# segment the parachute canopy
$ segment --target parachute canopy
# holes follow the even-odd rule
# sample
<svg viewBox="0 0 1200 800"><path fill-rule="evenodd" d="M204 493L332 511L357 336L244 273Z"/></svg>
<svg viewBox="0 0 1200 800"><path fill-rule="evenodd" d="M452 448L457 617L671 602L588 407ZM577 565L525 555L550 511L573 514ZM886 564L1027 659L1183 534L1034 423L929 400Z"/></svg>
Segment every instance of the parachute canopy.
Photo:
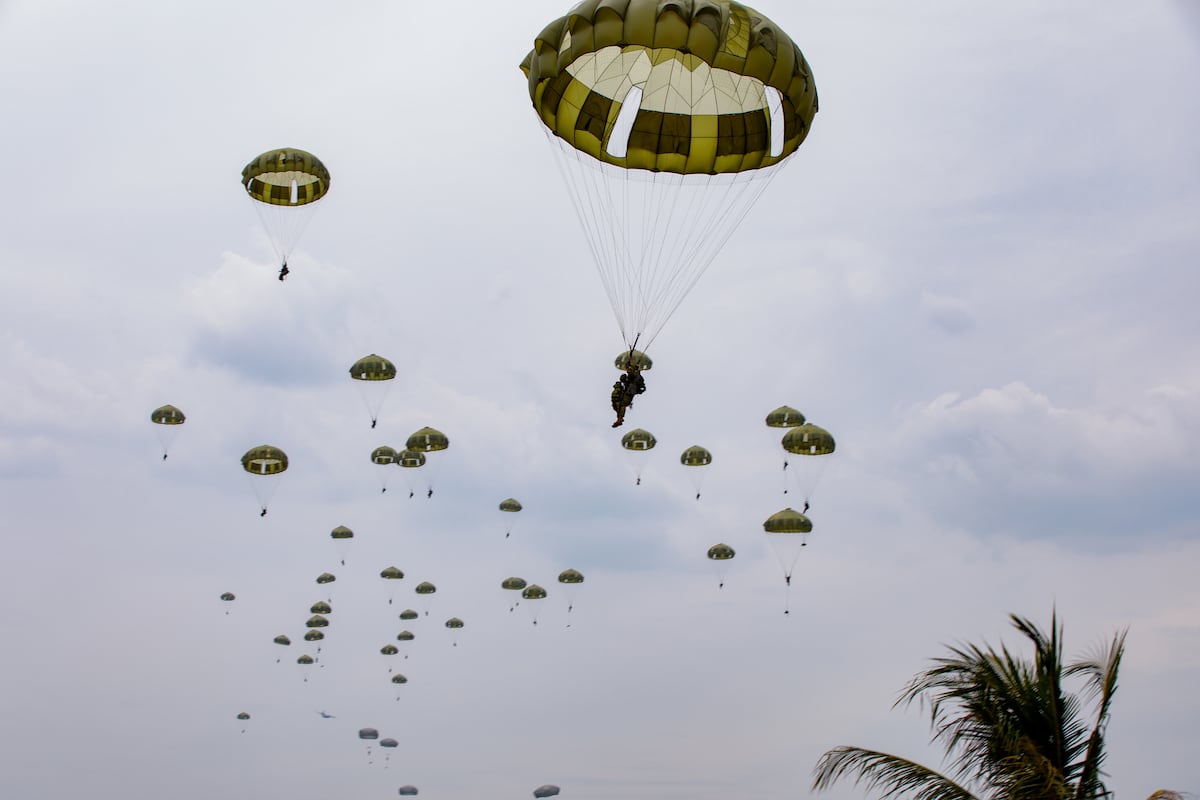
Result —
<svg viewBox="0 0 1200 800"><path fill-rule="evenodd" d="M388 465L397 463L399 453L394 448L385 445L375 448L372 452L370 457L372 462L378 465Z"/></svg>
<svg viewBox="0 0 1200 800"><path fill-rule="evenodd" d="M249 713L245 712L241 712L236 715L237 720L248 720L251 718Z"/></svg>
<svg viewBox="0 0 1200 800"><path fill-rule="evenodd" d="M544 798L556 796L561 792L560 787L555 785L547 784L537 787L533 792L533 796L536 798Z"/></svg>
<svg viewBox="0 0 1200 800"><path fill-rule="evenodd" d="M399 788L399 795L404 796L414 796L418 794L418 788L414 786L410 785L406 785Z"/></svg>
<svg viewBox="0 0 1200 800"><path fill-rule="evenodd" d="M716 561L727 560L734 558L735 552L733 548L723 543L719 543L709 548L707 552L708 559Z"/></svg>
<svg viewBox="0 0 1200 800"><path fill-rule="evenodd" d="M242 170L242 182L259 216L278 257L285 264L308 222L317 202L326 196L330 185L330 175L324 164L313 154L294 148L281 148L260 154Z"/></svg>
<svg viewBox="0 0 1200 800"><path fill-rule="evenodd" d="M784 405L768 413L765 419L765 423L768 427L777 428L789 428L805 424L805 416L799 411L788 406Z"/></svg>
<svg viewBox="0 0 1200 800"><path fill-rule="evenodd" d="M279 635L273 638L273 642L276 644L286 646L290 646L291 642L289 637L285 635Z"/></svg>
<svg viewBox="0 0 1200 800"><path fill-rule="evenodd" d="M349 369L352 379L362 381L383 381L395 379L397 372L395 365L388 359L373 353L356 361Z"/></svg>
<svg viewBox="0 0 1200 800"><path fill-rule="evenodd" d="M652 359L641 350L624 350L614 359L614 365L618 370L625 371L631 363L637 367L639 371L649 371L653 365Z"/></svg>
<svg viewBox="0 0 1200 800"><path fill-rule="evenodd" d="M575 569L565 569L558 576L558 582L564 584L580 584L584 582L584 575Z"/></svg>
<svg viewBox="0 0 1200 800"><path fill-rule="evenodd" d="M186 418L183 412L173 405L164 405L154 410L151 415L152 422L162 425L179 425L184 423Z"/></svg>
<svg viewBox="0 0 1200 800"><path fill-rule="evenodd" d="M406 442L405 449L425 453L439 451L447 449L449 444L448 439L445 434L431 427L424 427L411 435Z"/></svg>
<svg viewBox="0 0 1200 800"><path fill-rule="evenodd" d="M522 598L527 600L540 599L546 598L547 594L545 589L536 584L533 584L526 587L522 592Z"/></svg>
<svg viewBox="0 0 1200 800"><path fill-rule="evenodd" d="M812 522L807 516L790 508L786 508L768 518L764 523L764 531L768 533L807 533L812 531Z"/></svg>
<svg viewBox="0 0 1200 800"><path fill-rule="evenodd" d="M373 740L378 739L379 735L378 730L373 728L364 728L359 730L358 735L360 739L367 740Z"/></svg>
<svg viewBox="0 0 1200 800"><path fill-rule="evenodd" d="M380 571L380 578L388 580L394 580L403 579L404 574L401 570L394 566L390 566Z"/></svg>
<svg viewBox="0 0 1200 800"><path fill-rule="evenodd" d="M241 461L244 470L249 473L257 475L274 475L284 472L288 467L288 457L281 449L268 445L262 445L249 450L242 456Z"/></svg>
<svg viewBox="0 0 1200 800"><path fill-rule="evenodd" d="M621 443L622 447L628 450L649 450L655 447L657 440L651 433L643 429L638 428L627 432L621 439Z"/></svg>
<svg viewBox="0 0 1200 800"><path fill-rule="evenodd" d="M228 602L233 601L236 599L234 594L230 592L225 592L220 595L220 600Z"/></svg>
<svg viewBox="0 0 1200 800"><path fill-rule="evenodd" d="M397 673L392 676L391 681L394 684L406 684L408 679L404 675Z"/></svg>
<svg viewBox="0 0 1200 800"><path fill-rule="evenodd" d="M316 602L310 608L310 613L317 614L328 614L332 612L331 605L323 601Z"/></svg>
<svg viewBox="0 0 1200 800"><path fill-rule="evenodd" d="M310 642L323 640L325 637L324 633L316 629L310 629L303 635L305 640Z"/></svg>
<svg viewBox="0 0 1200 800"><path fill-rule="evenodd" d="M445 627L452 629L460 629L464 627L464 622L460 619L456 617L452 617L445 622Z"/></svg>
<svg viewBox="0 0 1200 800"><path fill-rule="evenodd" d="M397 453L396 463L405 468L418 468L422 466L426 463L426 457L422 452L406 449Z"/></svg>
<svg viewBox="0 0 1200 800"><path fill-rule="evenodd" d="M500 502L499 509L504 512L513 512L513 513L521 511L523 507L521 503L514 498L508 498Z"/></svg>
<svg viewBox="0 0 1200 800"><path fill-rule="evenodd" d="M519 577L508 577L501 582L501 588L508 590L523 590L527 585L526 581Z"/></svg>
<svg viewBox="0 0 1200 800"><path fill-rule="evenodd" d="M333 582L337 579L333 574L325 572L320 575L316 578L316 583L321 584L325 584Z"/></svg>
<svg viewBox="0 0 1200 800"><path fill-rule="evenodd" d="M409 631L405 630L400 632L397 636L397 641L411 641L415 638L414 634Z"/></svg>
<svg viewBox="0 0 1200 800"><path fill-rule="evenodd" d="M399 618L406 621L416 619L419 617L419 613L412 609L406 609L399 614Z"/></svg>
<svg viewBox="0 0 1200 800"><path fill-rule="evenodd" d="M329 623L328 619L319 614L315 614L307 620L305 625L309 628L327 627Z"/></svg>
<svg viewBox="0 0 1200 800"><path fill-rule="evenodd" d="M817 109L817 94L810 67L793 41L765 16L733 0L620 0L585 0L541 30L522 64L531 101L555 152L627 346L638 344L645 350L743 218L777 169L805 140Z"/></svg>
<svg viewBox="0 0 1200 800"><path fill-rule="evenodd" d="M333 540L341 540L353 538L354 535L352 530L344 526L338 526L332 530L330 535Z"/></svg>
<svg viewBox="0 0 1200 800"><path fill-rule="evenodd" d="M781 443L784 449L790 453L804 455L826 455L834 452L836 444L831 434L826 430L810 423L805 423L791 428L782 438Z"/></svg>
<svg viewBox="0 0 1200 800"><path fill-rule="evenodd" d="M386 738L379 740L379 746L385 748L394 748L398 747L398 741L393 738Z"/></svg>
<svg viewBox="0 0 1200 800"><path fill-rule="evenodd" d="M712 460L712 454L706 449L698 445L687 448L681 455L681 464L688 466L704 466L710 464Z"/></svg>

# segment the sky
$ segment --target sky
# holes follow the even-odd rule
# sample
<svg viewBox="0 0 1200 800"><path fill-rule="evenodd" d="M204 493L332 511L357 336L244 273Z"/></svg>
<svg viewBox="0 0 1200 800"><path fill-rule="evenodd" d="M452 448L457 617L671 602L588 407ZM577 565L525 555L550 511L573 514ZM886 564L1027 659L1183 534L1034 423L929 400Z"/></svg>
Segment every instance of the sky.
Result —
<svg viewBox="0 0 1200 800"><path fill-rule="evenodd" d="M441 3L189 2L0 1L0 143L8 158L0 201L0 499L9 603L0 661L0 796L385 798L411 783L426 797L522 797L547 782L571 798L806 798L821 753L851 743L941 765L921 707L892 707L906 681L957 642L1021 645L1007 622L1013 612L1047 626L1056 611L1072 657L1129 630L1108 736L1108 787L1127 800L1164 788L1199 794L1200 546L1200 318L1191 307L1200 290L1199 14L1183 2L777 2L756 5L798 43L812 67L821 101L811 132L653 343L648 384L621 432L610 429L609 390L622 340L518 67L538 31L567 10L564 0ZM273 251L238 179L255 155L281 146L317 153L333 178L279 284ZM839 443L811 498L813 527L788 590L761 523L801 496L786 487L765 413L784 403L800 409ZM448 434L428 498L367 458L428 424ZM261 443L283 447L291 461L263 516L239 456ZM348 366L372 351L398 365L374 430ZM334 609L318 666L296 666L309 606L326 599ZM536 622L498 587L511 574L548 587ZM188 414L164 459L149 412L169 402ZM714 453L698 499L677 453L697 443ZM631 464L618 436L635 425L654 432L658 448ZM420 580L438 585L426 616L400 623ZM722 587L705 551L718 541L736 548ZM554 576L569 567L585 573L571 611ZM400 743L387 759L356 736L364 726ZM405 624L416 634L404 656L378 654ZM343 566L328 532L341 524L356 532ZM391 605L378 571L390 564L406 572ZM865 797L848 781L822 794L833 800ZM515 516L497 510L507 496L524 504ZM442 622L463 618L456 645Z"/></svg>

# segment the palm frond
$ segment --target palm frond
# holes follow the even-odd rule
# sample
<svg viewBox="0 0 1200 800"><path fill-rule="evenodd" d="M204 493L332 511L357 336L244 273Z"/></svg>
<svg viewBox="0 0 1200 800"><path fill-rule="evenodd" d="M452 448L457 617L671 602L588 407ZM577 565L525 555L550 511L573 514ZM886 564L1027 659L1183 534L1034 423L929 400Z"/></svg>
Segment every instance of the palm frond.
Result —
<svg viewBox="0 0 1200 800"><path fill-rule="evenodd" d="M952 780L915 762L882 752L854 747L844 746L827 751L819 761L814 771L813 790L823 790L843 777L853 776L856 785L863 784L868 790L878 792L883 800L903 795L914 800L977 800L973 794Z"/></svg>

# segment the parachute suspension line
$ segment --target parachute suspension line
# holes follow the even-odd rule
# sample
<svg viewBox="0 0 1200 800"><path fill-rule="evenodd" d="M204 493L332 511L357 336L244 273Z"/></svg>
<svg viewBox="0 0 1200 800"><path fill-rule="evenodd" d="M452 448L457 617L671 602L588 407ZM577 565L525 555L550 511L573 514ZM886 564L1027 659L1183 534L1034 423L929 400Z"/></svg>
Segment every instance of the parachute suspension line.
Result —
<svg viewBox="0 0 1200 800"><path fill-rule="evenodd" d="M247 195L248 201L253 205L263 227L267 232L272 249L280 263L287 262L296 243L303 233L317 207L318 203L309 203L301 205L273 205L257 201ZM294 182L293 197L296 191Z"/></svg>

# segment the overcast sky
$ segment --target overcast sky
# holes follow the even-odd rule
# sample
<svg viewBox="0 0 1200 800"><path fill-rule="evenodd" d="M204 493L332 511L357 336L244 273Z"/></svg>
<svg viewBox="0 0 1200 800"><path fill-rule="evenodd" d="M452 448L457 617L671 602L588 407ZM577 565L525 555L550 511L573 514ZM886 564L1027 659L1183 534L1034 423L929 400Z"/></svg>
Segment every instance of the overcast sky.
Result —
<svg viewBox="0 0 1200 800"><path fill-rule="evenodd" d="M572 798L803 798L820 754L842 743L883 749L939 766L920 708L890 708L905 681L955 642L1011 643L1010 611L1047 625L1056 607L1073 657L1129 627L1128 649L1109 732L1109 787L1126 800L1164 788L1200 793L1200 602L1197 498L1200 487L1200 146L1200 18L1191 2L775 2L758 6L802 47L821 95L812 132L653 344L654 369L627 422L657 435L638 484L611 422L608 394L622 340L518 68L538 31L566 10L565 0L460 3L180 2L0 0L0 144L6 156L0 214L0 492L7 604L0 668L0 796L15 798L389 797L411 782L428 798L523 797L545 782ZM761 522L798 498L783 492L779 451L762 418L787 403L832 432L839 444L811 501L814 527L788 592ZM238 178L254 155L280 146L308 149L328 165L333 181L279 284L274 254ZM428 424L450 436L428 499L367 458ZM264 517L238 458L258 444L281 446L292 459ZM373 431L348 365L374 351L400 368ZM310 604L334 604L319 666L296 666ZM498 586L511 574L548 587L537 625ZM168 402L188 414L164 462L149 412ZM678 453L696 443L713 452L698 501ZM399 622L420 580L438 585L427 617ZM387 762L355 735L365 725L400 741ZM736 548L722 587L704 552L717 541ZM586 574L570 613L555 576L569 566ZM377 572L392 563L406 572L392 606ZM328 532L340 524L356 532L344 567ZM415 632L405 657L378 654L403 626ZM864 796L847 782L824 795L835 800ZM510 495L525 504L511 519L496 507ZM463 618L456 647L443 621ZM388 667L410 678L398 693Z"/></svg>

